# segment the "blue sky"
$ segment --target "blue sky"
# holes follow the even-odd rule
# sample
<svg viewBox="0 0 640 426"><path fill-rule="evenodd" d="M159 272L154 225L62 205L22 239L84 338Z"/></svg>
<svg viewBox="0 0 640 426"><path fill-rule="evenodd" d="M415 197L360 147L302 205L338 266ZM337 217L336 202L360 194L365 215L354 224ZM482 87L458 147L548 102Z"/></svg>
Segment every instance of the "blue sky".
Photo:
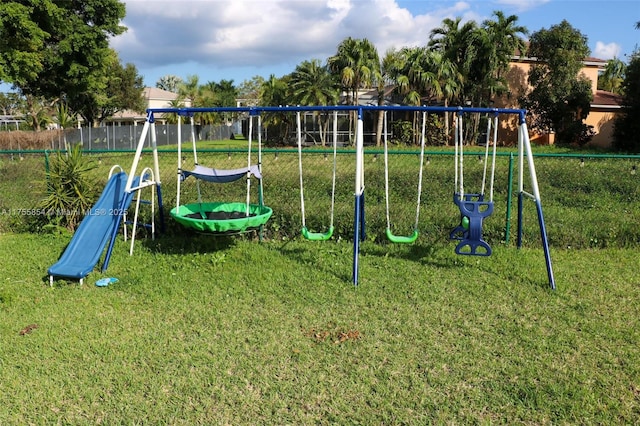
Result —
<svg viewBox="0 0 640 426"><path fill-rule="evenodd" d="M496 10L519 16L518 22L532 32L558 24L564 19L587 37L592 56L604 59L619 58L623 60L640 44L640 30L635 30L635 23L640 20L640 0L469 0L465 1L395 0L124 0L128 13L123 23L128 27L128 32L111 40L122 61L134 64L148 86L154 86L160 77L171 74L183 78L195 74L203 84L209 81L233 80L236 85L257 75L267 78L272 74L280 77L293 71L299 62L316 58L323 60L334 54L339 43L347 37L367 38L375 44L382 55L388 48L426 44L430 30L440 26L444 18L460 17L480 23Z"/></svg>

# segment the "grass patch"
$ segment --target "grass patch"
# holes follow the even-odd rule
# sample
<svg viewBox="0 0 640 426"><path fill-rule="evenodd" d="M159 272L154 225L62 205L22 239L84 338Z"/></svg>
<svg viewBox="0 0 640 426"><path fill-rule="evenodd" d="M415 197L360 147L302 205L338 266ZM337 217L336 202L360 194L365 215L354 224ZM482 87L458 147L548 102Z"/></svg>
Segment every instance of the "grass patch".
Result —
<svg viewBox="0 0 640 426"><path fill-rule="evenodd" d="M263 244L246 237L220 239L187 234L169 221L167 233L154 241L140 238L131 258L126 244L118 239L108 273L120 281L103 289L92 285L104 276L95 270L83 286L59 280L49 289L45 272L58 258L71 236L21 233L30 226L25 211L36 206L46 191L43 156L0 159L0 282L0 424L62 423L243 424L634 424L640 416L640 312L637 261L640 208L639 175L631 175L634 159L572 158L535 158L558 291L549 291L534 206L527 203L523 250L505 244L507 157L498 158L494 215L484 223L484 234L495 252L489 259L456 256L447 235L460 219L453 201L453 158L434 153L425 169L418 242L410 246L385 244L384 164L372 149L365 156L368 240L361 245L359 288L351 286L354 164L351 153L339 154L335 240L322 243L301 241L297 154L290 150L272 150L264 154L265 203L274 209ZM391 223L397 234L408 233L415 218L417 157L406 152L391 157ZM305 200L308 227L320 230L329 222L332 162L321 152L304 156ZM160 153L165 213L176 204L176 154ZM246 165L247 155L231 150L199 154L200 164L228 169ZM244 200L246 186L242 181L237 185L201 185L204 200ZM113 163L129 167L132 155L100 153L94 177L105 180ZM482 164L472 157L465 164L465 179L471 191L480 184ZM182 202L193 202L198 192L194 181L183 184ZM151 155L143 154L141 167L150 165ZM186 152L183 167L190 168L192 160Z"/></svg>
<svg viewBox="0 0 640 426"><path fill-rule="evenodd" d="M166 238L146 242L129 258L124 242L118 242L109 272L120 281L103 289L92 285L102 274L91 273L84 286L57 281L53 290L46 285L46 268L56 260L66 241L47 235L1 235L2 250L29 261L17 267L6 255L0 259L0 356L3 381L0 391L0 423L35 423L308 424L351 424L508 423L513 424L634 423L640 414L639 291L635 250L615 249L554 251L557 292L547 290L543 257L540 250L497 247L489 260L455 256L451 244L396 246L366 243L362 246L360 287L350 285L351 243L343 242L314 243L299 241L257 243L246 239Z"/></svg>

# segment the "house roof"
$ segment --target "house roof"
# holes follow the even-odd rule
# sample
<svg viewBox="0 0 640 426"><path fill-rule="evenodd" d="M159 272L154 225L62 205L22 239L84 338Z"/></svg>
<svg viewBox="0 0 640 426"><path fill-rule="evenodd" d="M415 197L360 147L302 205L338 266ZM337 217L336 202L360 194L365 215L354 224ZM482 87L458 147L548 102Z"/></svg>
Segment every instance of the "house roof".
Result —
<svg viewBox="0 0 640 426"><path fill-rule="evenodd" d="M130 120L146 120L146 114L142 113L143 114L130 110L126 110L122 111L119 111L114 114L110 117L109 117L104 121L119 121L127 119Z"/></svg>
<svg viewBox="0 0 640 426"><path fill-rule="evenodd" d="M159 101L168 104L179 97L179 94L154 87L145 87L142 94L144 99L146 100L146 107L150 107L150 101ZM146 119L146 112L141 113L129 110L124 110L116 113L107 119L107 121L112 121L133 120L140 121ZM190 102L188 98L184 101Z"/></svg>
<svg viewBox="0 0 640 426"><path fill-rule="evenodd" d="M526 51L524 52L516 48L511 58L512 61L517 62L536 62L539 60L535 57L528 56ZM607 61L599 58L593 57L586 57L582 60L585 66L595 66L601 68L606 65ZM528 51L529 42L526 42L527 49Z"/></svg>
<svg viewBox="0 0 640 426"><path fill-rule="evenodd" d="M600 68L604 68L608 62L609 61L598 58L592 57L588 57L583 59L583 61L585 65L590 66L596 66Z"/></svg>
<svg viewBox="0 0 640 426"><path fill-rule="evenodd" d="M143 96L144 94L145 99L164 100L170 101L177 99L179 95L176 93L164 90L159 88L153 87L145 87L143 91Z"/></svg>
<svg viewBox="0 0 640 426"><path fill-rule="evenodd" d="M592 108L612 108L616 109L621 107L622 101L621 96L611 92L601 90L597 90L592 102L591 105Z"/></svg>
<svg viewBox="0 0 640 426"><path fill-rule="evenodd" d="M372 105L378 106L378 88L371 88L369 89L362 89L358 90L359 104L363 106ZM390 98L391 98L395 89L395 85L386 85L383 91L384 105L398 105L391 102Z"/></svg>

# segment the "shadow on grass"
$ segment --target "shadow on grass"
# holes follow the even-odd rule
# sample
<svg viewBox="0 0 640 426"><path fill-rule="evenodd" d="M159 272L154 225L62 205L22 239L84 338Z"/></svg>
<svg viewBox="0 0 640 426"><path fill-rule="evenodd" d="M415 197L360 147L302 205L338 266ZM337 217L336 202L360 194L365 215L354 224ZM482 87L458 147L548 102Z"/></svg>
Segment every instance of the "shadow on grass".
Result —
<svg viewBox="0 0 640 426"><path fill-rule="evenodd" d="M342 244L337 244L334 240L318 242L304 241L294 239L286 242L278 247L277 251L283 256L301 265L302 268L307 269L311 268L319 273L333 276L346 283L352 281L351 270L346 263L353 256L347 249L348 245Z"/></svg>
<svg viewBox="0 0 640 426"><path fill-rule="evenodd" d="M185 230L182 234L161 235L155 239L147 238L142 238L141 243L145 248L151 252L166 254L208 253L227 249L234 246L237 238L250 238L249 236L242 234L237 235L207 234L190 231Z"/></svg>
<svg viewBox="0 0 640 426"><path fill-rule="evenodd" d="M459 264L454 256L448 257L443 257L440 253L446 249L447 245L442 243L424 242L410 244L397 244L389 243L385 244L367 245L361 249L361 254L367 256L387 257L392 256L405 260L418 263L424 266L428 266L442 268L458 268Z"/></svg>
<svg viewBox="0 0 640 426"><path fill-rule="evenodd" d="M534 251L535 255L540 255L540 259L531 259L532 252L496 244L492 256L459 255L455 253L455 242L446 241L442 242L425 241L412 244L366 244L361 247L361 256L374 256L380 258L393 257L416 263L424 267L436 268L444 270L458 270L465 269L477 277L484 276L486 280L491 281L495 279L499 281L504 280L514 284L530 286L542 289L550 289L544 265L544 256L542 251Z"/></svg>
<svg viewBox="0 0 640 426"><path fill-rule="evenodd" d="M353 283L353 244L343 242L337 243L333 240L320 242L306 242L299 240L292 240L286 242L277 249L280 254L296 262L306 269L311 268L323 274L331 275L346 283ZM445 257L437 254L442 252L442 245L436 244L416 244L408 245L384 244L368 242L364 242L360 245L359 262L366 262L367 257L385 258L393 257L416 263L422 266L437 268L459 268L460 264L453 258Z"/></svg>

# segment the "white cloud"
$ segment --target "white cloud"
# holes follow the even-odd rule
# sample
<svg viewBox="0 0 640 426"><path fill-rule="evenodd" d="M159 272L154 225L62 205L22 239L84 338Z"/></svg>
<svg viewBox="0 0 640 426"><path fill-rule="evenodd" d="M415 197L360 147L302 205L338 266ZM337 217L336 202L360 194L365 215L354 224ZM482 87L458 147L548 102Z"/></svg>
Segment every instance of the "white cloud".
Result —
<svg viewBox="0 0 640 426"><path fill-rule="evenodd" d="M220 70L242 67L266 68L287 65L290 72L301 61L316 58L323 60L334 54L339 43L347 37L366 38L375 44L382 56L388 48L426 44L431 29L441 25L443 18L461 16L464 21L472 19L480 22L483 18L473 13L467 2L445 3L443 8L436 8L430 3L428 13L414 13L398 5L396 0L187 0L180 1L161 0L124 0L127 10L124 22L129 32L112 39L112 45L120 54L122 60L136 65L141 72L186 63L195 64L199 67Z"/></svg>
<svg viewBox="0 0 640 426"><path fill-rule="evenodd" d="M274 1L234 0L165 2L161 0L127 0L127 16L124 22L129 29L128 33L113 40L113 46L120 51L125 60L132 60L147 65L162 65L168 62L179 63L189 60L219 66L242 65L262 65L303 52L321 51L325 45L329 45L330 35L345 13L348 3L334 0L330 2L314 0L303 1Z"/></svg>
<svg viewBox="0 0 640 426"><path fill-rule="evenodd" d="M598 41L594 50L593 55L598 58L606 60L616 58L614 57L619 57L622 49L620 45L616 43L605 43Z"/></svg>

